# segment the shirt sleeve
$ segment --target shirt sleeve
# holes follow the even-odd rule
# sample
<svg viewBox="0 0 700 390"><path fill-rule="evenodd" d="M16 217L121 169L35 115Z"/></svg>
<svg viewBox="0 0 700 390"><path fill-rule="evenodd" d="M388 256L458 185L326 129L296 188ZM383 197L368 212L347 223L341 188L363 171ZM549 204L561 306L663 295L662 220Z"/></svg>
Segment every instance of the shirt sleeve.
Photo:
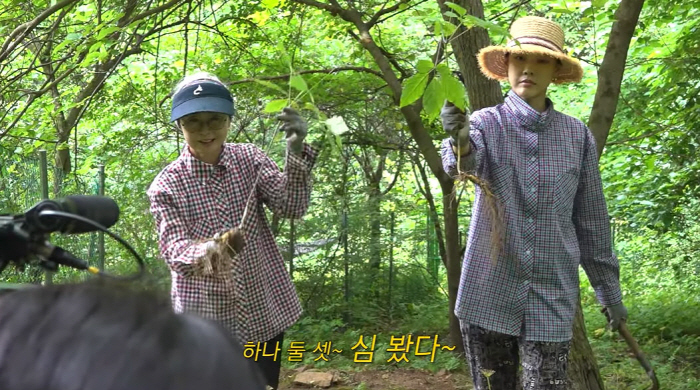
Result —
<svg viewBox="0 0 700 390"><path fill-rule="evenodd" d="M450 177L457 178L460 172L474 173L479 169L485 147L484 142L482 129L483 125L481 117L477 111L469 117L470 127L469 135L470 141L470 151L464 156L459 156L459 161L452 148L452 143L451 138L447 138L442 141L441 153L442 157L443 169ZM459 162L459 170L457 168Z"/></svg>
<svg viewBox="0 0 700 390"><path fill-rule="evenodd" d="M257 193L273 212L283 218L301 218L306 212L309 206L312 187L311 172L317 156L318 151L305 143L302 152L298 155L287 150L284 171L280 171L276 163L259 149L255 149L255 157L261 170L260 178L257 185Z"/></svg>
<svg viewBox="0 0 700 390"><path fill-rule="evenodd" d="M590 130L586 128L586 136L584 158L577 191L574 201L573 220L576 230L581 256L581 264L589 279L599 301L602 305L609 306L622 302L622 297L619 279L619 261L613 252L609 218L603 191L601 178L598 165L596 142Z"/></svg>
<svg viewBox="0 0 700 390"><path fill-rule="evenodd" d="M159 239L159 249L161 255L172 270L186 277L192 275L197 261L207 253L207 243L197 243L191 238L186 224L170 193L162 188L151 188L148 192L150 203L150 211L154 217Z"/></svg>

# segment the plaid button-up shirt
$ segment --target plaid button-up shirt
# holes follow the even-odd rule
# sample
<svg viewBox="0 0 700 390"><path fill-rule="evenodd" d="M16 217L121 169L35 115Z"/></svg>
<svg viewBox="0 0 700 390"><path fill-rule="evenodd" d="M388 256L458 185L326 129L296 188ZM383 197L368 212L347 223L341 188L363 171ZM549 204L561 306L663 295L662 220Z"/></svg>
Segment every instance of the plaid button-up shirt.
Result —
<svg viewBox="0 0 700 390"><path fill-rule="evenodd" d="M306 144L301 155L287 154L284 173L262 150L251 144L225 144L218 164L211 165L194 158L186 145L179 157L159 173L147 191L158 231L160 253L169 266L172 278L171 296L175 312L193 312L222 323L242 342L269 340L289 327L300 317L302 309L294 287L265 216L264 204L281 217L298 218L304 215L309 205L311 189L311 170L318 152ZM252 202L244 225L246 246L235 258L232 278L192 275L193 264L207 252L203 241L240 224L249 196Z"/></svg>
<svg viewBox="0 0 700 390"><path fill-rule="evenodd" d="M460 170L474 173L488 182L503 206L504 249L499 256L496 265L492 265L490 213L484 203L484 193L477 187L455 311L456 316L462 321L504 334L525 336L525 340L559 342L571 339L573 322L579 293L579 262L583 267L602 305L618 304L622 300L619 282L619 264L612 250L609 220L597 160L596 144L592 133L581 121L554 110L551 101L547 99L548 108L540 114L511 91L502 104L476 111L470 115L471 152L460 160ZM442 158L445 171L454 176L457 172L457 161L449 139L442 142Z"/></svg>

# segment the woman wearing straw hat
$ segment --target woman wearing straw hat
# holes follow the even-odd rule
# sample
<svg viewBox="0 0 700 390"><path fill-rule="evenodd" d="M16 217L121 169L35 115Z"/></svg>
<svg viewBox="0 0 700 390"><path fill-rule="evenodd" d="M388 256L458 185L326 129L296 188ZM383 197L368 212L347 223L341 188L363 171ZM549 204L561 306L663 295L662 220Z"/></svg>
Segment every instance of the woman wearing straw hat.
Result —
<svg viewBox="0 0 700 390"><path fill-rule="evenodd" d="M611 326L616 329L627 316L620 289L618 260L613 253L608 216L597 160L595 139L583 122L555 110L546 93L549 85L581 81L582 69L578 61L563 52L564 32L556 23L540 17L525 17L515 21L510 29L513 39L503 47L493 46L482 49L478 56L481 71L489 78L508 82L512 87L502 104L467 114L447 102L441 114L444 129L451 136L442 142L443 168L453 177L467 172L484 179L500 202L501 248L492 247L491 215L484 190L477 188L455 312L459 319L476 389L517 389L518 360L521 360L523 389L567 389L567 364L575 312L579 295L579 262L583 267L599 300L611 314Z"/></svg>
<svg viewBox="0 0 700 390"><path fill-rule="evenodd" d="M194 313L220 322L242 343L253 343L253 351L264 347L262 354L255 352L255 358L270 387L277 389L281 362L280 353L284 331L301 317L302 308L267 219L264 206L283 218L301 218L309 207L311 188L311 173L318 151L304 142L308 126L300 115L290 108L285 108L277 118L282 124L279 130L286 133L287 148L284 172L256 145L225 143L235 111L233 99L227 87L215 75L200 73L184 78L175 88L170 118L182 132L187 143L180 156L161 171L150 186L148 193L159 236L160 253L170 268L172 280L171 295L175 311Z"/></svg>

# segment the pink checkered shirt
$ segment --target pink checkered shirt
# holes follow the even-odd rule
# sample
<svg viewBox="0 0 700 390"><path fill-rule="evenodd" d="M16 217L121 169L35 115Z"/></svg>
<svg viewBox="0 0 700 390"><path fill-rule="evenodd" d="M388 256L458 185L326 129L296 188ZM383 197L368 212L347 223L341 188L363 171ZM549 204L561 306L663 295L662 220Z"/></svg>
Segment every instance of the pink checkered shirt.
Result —
<svg viewBox="0 0 700 390"><path fill-rule="evenodd" d="M589 129L579 120L556 111L548 99L548 109L540 114L511 91L503 104L477 111L470 115L470 132L472 152L460 160L462 171L472 171L489 182L492 189L504 205L505 247L495 267L491 264L491 225L482 190L477 188L455 311L455 315L462 321L504 334L522 335L529 341L561 342L571 339L573 321L579 293L579 262L583 267L600 302L605 305L621 303L618 261L612 250L609 220L598 165L595 140ZM448 138L441 144L444 170L453 176L458 164Z"/></svg>
<svg viewBox="0 0 700 390"><path fill-rule="evenodd" d="M215 165L208 164L194 158L186 146L178 158L159 173L147 191L158 231L160 253L170 268L172 279L171 295L174 308L176 312L192 312L222 323L242 342L269 340L296 322L302 311L296 292L265 216L264 205L280 216L286 218L301 218L309 206L311 190L311 171L318 152L306 144L301 155L287 154L284 172L256 146L251 144L225 144L219 162ZM192 264L206 252L202 241L239 225L244 212L247 199L252 192L253 196L244 227L246 246L236 258L232 278L200 276L192 274ZM257 187L253 187L260 172Z"/></svg>

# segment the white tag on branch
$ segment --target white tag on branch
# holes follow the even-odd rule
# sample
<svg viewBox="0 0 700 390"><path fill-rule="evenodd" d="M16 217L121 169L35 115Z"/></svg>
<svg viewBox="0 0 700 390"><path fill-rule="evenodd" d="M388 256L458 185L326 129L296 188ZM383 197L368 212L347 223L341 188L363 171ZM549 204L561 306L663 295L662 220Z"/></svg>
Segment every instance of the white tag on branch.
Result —
<svg viewBox="0 0 700 390"><path fill-rule="evenodd" d="M341 116L334 116L326 120L326 124L327 124L331 132L335 135L340 135L349 131L349 129L344 120Z"/></svg>

